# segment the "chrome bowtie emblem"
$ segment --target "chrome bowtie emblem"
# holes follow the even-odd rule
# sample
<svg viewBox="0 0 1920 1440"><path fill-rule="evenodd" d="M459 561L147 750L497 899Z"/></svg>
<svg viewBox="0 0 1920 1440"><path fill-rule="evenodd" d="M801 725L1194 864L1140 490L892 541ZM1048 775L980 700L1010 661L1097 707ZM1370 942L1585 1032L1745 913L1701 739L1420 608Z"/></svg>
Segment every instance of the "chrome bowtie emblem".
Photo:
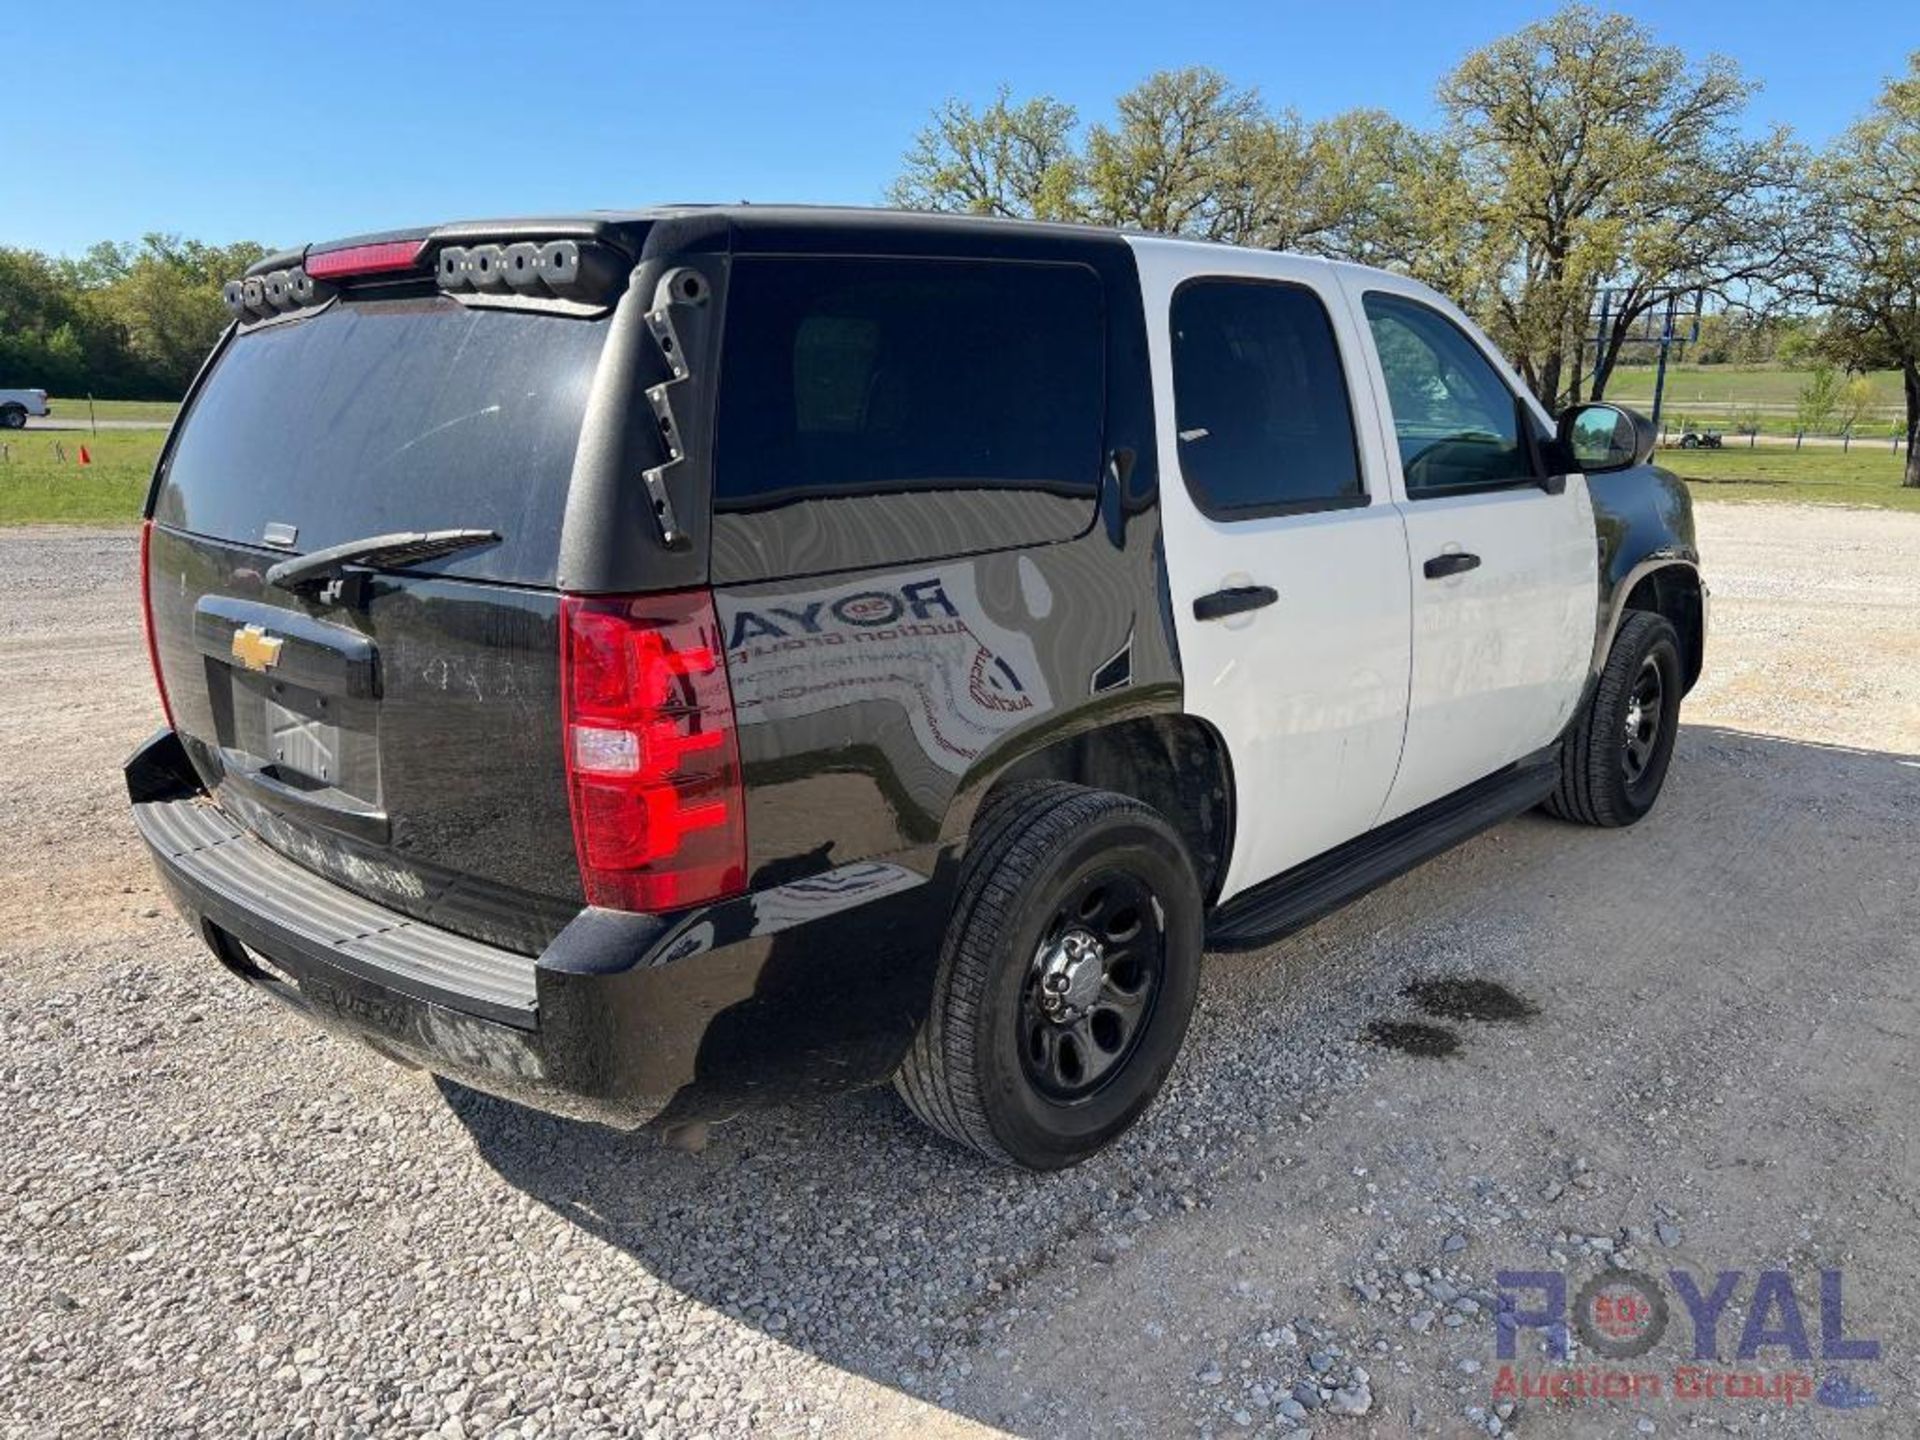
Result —
<svg viewBox="0 0 1920 1440"><path fill-rule="evenodd" d="M231 657L246 669L257 672L264 672L277 664L284 644L284 638L270 635L261 626L249 624L235 631L231 643Z"/></svg>

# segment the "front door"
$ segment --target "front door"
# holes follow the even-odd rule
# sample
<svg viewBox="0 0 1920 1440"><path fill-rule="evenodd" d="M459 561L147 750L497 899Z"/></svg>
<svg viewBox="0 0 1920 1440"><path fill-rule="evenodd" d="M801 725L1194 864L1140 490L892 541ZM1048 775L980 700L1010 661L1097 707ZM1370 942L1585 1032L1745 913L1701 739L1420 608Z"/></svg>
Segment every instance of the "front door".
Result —
<svg viewBox="0 0 1920 1440"><path fill-rule="evenodd" d="M1347 273L1351 302L1368 327L1404 512L1412 603L1412 666L1405 748L1382 820L1393 819L1484 777L1553 741L1573 714L1590 668L1598 593L1597 546L1590 502L1582 476L1544 477L1540 418L1469 331L1425 292L1397 288L1389 277Z"/></svg>
<svg viewBox="0 0 1920 1440"><path fill-rule="evenodd" d="M1288 257L1223 253L1220 273L1192 274L1194 248L1135 239L1149 316L1155 378L1167 568L1188 711L1213 725L1228 747L1235 791L1234 840L1221 900L1362 833L1372 825L1392 785L1404 724L1409 665L1409 586L1402 519L1389 490L1385 445L1352 398L1369 394L1362 337L1327 264Z"/></svg>

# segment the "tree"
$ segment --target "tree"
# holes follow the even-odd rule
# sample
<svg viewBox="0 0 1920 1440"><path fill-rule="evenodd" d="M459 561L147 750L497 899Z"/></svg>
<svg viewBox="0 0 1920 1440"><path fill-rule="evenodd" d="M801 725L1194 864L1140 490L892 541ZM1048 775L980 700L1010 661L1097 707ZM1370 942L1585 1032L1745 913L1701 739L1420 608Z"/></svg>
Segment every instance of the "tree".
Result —
<svg viewBox="0 0 1920 1440"><path fill-rule="evenodd" d="M1228 142L1221 174L1215 178L1212 237L1242 244L1411 268L1426 258L1420 241L1437 230L1419 211L1432 198L1421 181L1447 170L1440 146L1382 111L1352 110L1307 125L1291 110L1241 127Z"/></svg>
<svg viewBox="0 0 1920 1440"><path fill-rule="evenodd" d="M1905 77L1888 83L1873 110L1816 160L1807 179L1808 223L1804 260L1806 293L1827 311L1819 342L1822 353L1856 370L1893 368L1902 373L1907 451L1903 485L1920 489L1920 351L1920 52L1914 53Z"/></svg>
<svg viewBox="0 0 1920 1440"><path fill-rule="evenodd" d="M1237 89L1216 71L1199 68L1156 73L1118 99L1114 121L1094 127L1078 149L1074 109L1044 95L1016 101L1005 86L984 110L952 98L939 107L908 153L887 197L906 208L1027 218L1081 220L1260 246L1402 265L1426 258L1419 236L1458 233L1427 220L1445 211L1422 179L1449 172L1439 145L1381 111L1351 111L1309 124L1292 112L1270 113L1254 91Z"/></svg>
<svg viewBox="0 0 1920 1440"><path fill-rule="evenodd" d="M1730 61L1715 57L1695 67L1679 49L1658 45L1647 26L1575 4L1469 55L1442 83L1439 95L1462 159L1461 178L1478 214L1475 268L1488 304L1481 312L1542 401L1557 405L1577 362L1595 290L1604 284L1615 288L1615 318L1598 361L1600 390L1634 323L1674 292L1723 287L1767 274L1778 263L1776 190L1791 166L1784 135L1746 140L1737 127L1752 88Z"/></svg>
<svg viewBox="0 0 1920 1440"><path fill-rule="evenodd" d="M1228 239L1249 212L1248 190L1272 192L1265 167L1286 166L1295 137L1265 113L1255 91L1235 89L1217 70L1194 67L1156 73L1117 100L1115 123L1095 126L1087 138L1089 215L1104 224L1132 226L1161 233Z"/></svg>
<svg viewBox="0 0 1920 1440"><path fill-rule="evenodd" d="M1819 363L1811 370L1807 384L1797 394L1795 418L1798 430L1819 432L1829 426L1841 402L1843 387L1843 380L1831 364Z"/></svg>
<svg viewBox="0 0 1920 1440"><path fill-rule="evenodd" d="M135 367L125 348L125 337L85 292L75 289L64 263L32 251L0 249L0 386L41 386L59 394L93 390L111 394L129 383Z"/></svg>
<svg viewBox="0 0 1920 1440"><path fill-rule="evenodd" d="M122 254L121 275L101 292L101 303L127 333L129 350L165 392L181 394L230 318L220 293L223 281L241 274L267 252L251 241L224 248L156 233L145 236L137 250L128 247Z"/></svg>
<svg viewBox="0 0 1920 1440"><path fill-rule="evenodd" d="M1796 221L1793 187L1804 158L1783 129L1758 139L1727 133L1706 137L1671 154L1665 172L1648 178L1638 212L1629 217L1620 259L1611 277L1610 320L1594 364L1592 397L1600 399L1627 340L1644 319L1676 298L1686 310L1708 297L1736 305L1752 290L1771 285L1790 269Z"/></svg>
<svg viewBox="0 0 1920 1440"><path fill-rule="evenodd" d="M1018 218L1073 219L1081 215L1081 163L1074 149L1075 110L1045 95L1015 103L1004 85L991 105L977 112L958 99L949 99L937 111L905 159L905 171L889 190L890 201L905 208Z"/></svg>
<svg viewBox="0 0 1920 1440"><path fill-rule="evenodd" d="M1871 382L1866 375L1852 375L1841 384L1834 409L1841 429L1850 432L1856 430L1862 422L1872 414L1875 408L1875 392Z"/></svg>
<svg viewBox="0 0 1920 1440"><path fill-rule="evenodd" d="M178 398L230 318L221 299L221 283L239 275L267 251L251 241L224 247L155 234L134 245L103 241L77 259L54 259L29 251L0 249L0 386L43 386L57 393Z"/></svg>

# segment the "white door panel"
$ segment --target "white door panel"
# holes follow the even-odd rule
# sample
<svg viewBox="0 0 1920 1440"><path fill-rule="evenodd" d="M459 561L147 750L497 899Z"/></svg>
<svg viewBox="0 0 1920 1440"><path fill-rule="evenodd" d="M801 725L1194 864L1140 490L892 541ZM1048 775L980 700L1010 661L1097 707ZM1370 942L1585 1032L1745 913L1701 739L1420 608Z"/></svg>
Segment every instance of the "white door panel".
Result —
<svg viewBox="0 0 1920 1440"><path fill-rule="evenodd" d="M1405 542L1398 513L1385 504L1363 509L1217 525L1194 512L1167 523L1167 553L1188 712L1206 719L1228 740L1235 784L1235 835L1222 899L1355 837L1373 824L1388 794L1400 754L1407 702L1408 588ZM1247 584L1269 584L1280 594L1275 604L1225 621L1194 621L1193 600L1216 590Z"/></svg>
<svg viewBox="0 0 1920 1440"><path fill-rule="evenodd" d="M1589 674L1598 597L1598 547L1590 498L1583 475L1569 475L1560 494L1527 482L1476 493L1419 495L1409 490L1385 371L1367 319L1365 295L1377 291L1412 301L1449 319L1543 431L1549 418L1490 342L1458 308L1414 281L1343 265L1339 273L1354 324L1369 334L1366 353L1382 447L1387 451L1397 508L1404 516L1412 601L1412 652L1406 733L1399 770L1378 822L1392 820L1474 782L1550 743L1570 720ZM1477 557L1475 567L1434 579L1426 575L1426 562L1452 552Z"/></svg>
<svg viewBox="0 0 1920 1440"><path fill-rule="evenodd" d="M1234 785L1234 839L1220 896L1223 900L1362 833L1374 823L1392 785L1404 734L1410 665L1410 582L1403 520L1391 493L1388 460L1373 410L1364 343L1329 265L1293 257L1134 237L1147 317L1155 396L1163 537L1187 711L1211 723L1227 744ZM1280 282L1314 291L1326 308L1355 415L1357 459L1366 495L1355 507L1294 514L1219 516L1203 512L1184 478L1172 377L1171 308L1175 288L1193 277ZM1218 591L1249 586L1270 586L1278 598L1261 608L1211 621L1196 620L1193 602Z"/></svg>
<svg viewBox="0 0 1920 1440"><path fill-rule="evenodd" d="M1413 647L1407 744L1382 820L1393 819L1470 783L1551 742L1569 720L1585 681L1593 645L1597 588L1597 554L1590 503L1583 477L1573 476L1560 496L1532 488L1411 501L1404 506L1413 593ZM1426 560L1456 550L1476 555L1481 564L1462 573L1430 580L1423 571Z"/></svg>

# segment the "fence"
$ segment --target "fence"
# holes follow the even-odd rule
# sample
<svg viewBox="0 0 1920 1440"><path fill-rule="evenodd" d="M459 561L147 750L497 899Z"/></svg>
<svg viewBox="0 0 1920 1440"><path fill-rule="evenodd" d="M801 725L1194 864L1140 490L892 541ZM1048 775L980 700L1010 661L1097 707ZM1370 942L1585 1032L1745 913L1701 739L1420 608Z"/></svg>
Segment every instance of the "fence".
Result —
<svg viewBox="0 0 1920 1440"><path fill-rule="evenodd" d="M1794 427L1768 432L1751 423L1730 425L1693 421L1684 415L1662 419L1660 441L1663 446L1676 445L1682 448L1729 448L1741 445L1750 449L1762 445L1800 449L1810 446L1836 448L1845 453L1855 449L1886 449L1898 456L1906 439L1901 428L1876 425L1862 431L1849 426L1834 430L1818 430Z"/></svg>

